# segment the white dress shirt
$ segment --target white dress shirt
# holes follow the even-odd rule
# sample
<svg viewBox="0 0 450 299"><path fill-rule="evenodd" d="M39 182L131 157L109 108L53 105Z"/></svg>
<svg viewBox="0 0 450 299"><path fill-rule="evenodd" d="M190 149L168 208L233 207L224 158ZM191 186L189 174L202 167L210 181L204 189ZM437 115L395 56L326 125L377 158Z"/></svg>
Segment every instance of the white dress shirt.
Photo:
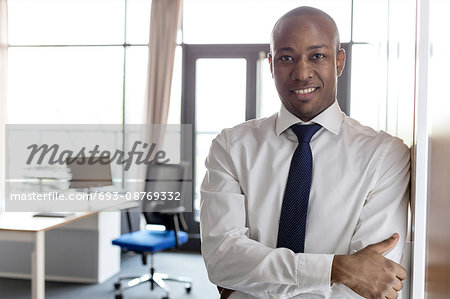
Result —
<svg viewBox="0 0 450 299"><path fill-rule="evenodd" d="M289 127L302 121L282 107L280 112L268 118L252 120L222 131L213 141L206 163L207 172L201 187L201 204L200 223L202 239L202 252L210 280L216 285L235 290L230 299L245 298L362 298L344 285L330 283L333 254L351 254L369 245L386 239L396 232L400 235L399 243L384 256L399 263L405 240L407 225L407 207L409 192L409 148L399 139L364 126L343 113L336 102L308 123L317 123L323 126L313 137L310 143L313 155L313 170L306 229L305 253L297 253L285 248L276 248L281 208L291 160L298 143L295 135Z"/></svg>

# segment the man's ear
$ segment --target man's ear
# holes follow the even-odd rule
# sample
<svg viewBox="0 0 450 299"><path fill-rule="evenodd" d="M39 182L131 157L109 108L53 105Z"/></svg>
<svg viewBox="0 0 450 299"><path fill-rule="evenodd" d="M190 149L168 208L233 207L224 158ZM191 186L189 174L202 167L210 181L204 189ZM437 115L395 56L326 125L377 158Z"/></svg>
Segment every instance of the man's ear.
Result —
<svg viewBox="0 0 450 299"><path fill-rule="evenodd" d="M337 54L336 61L337 77L341 76L342 73L345 65L345 61L346 57L345 50L341 48L338 52Z"/></svg>
<svg viewBox="0 0 450 299"><path fill-rule="evenodd" d="M272 58L272 54L269 52L267 55L269 64L270 66L270 70L272 75L272 79L274 77L273 70Z"/></svg>

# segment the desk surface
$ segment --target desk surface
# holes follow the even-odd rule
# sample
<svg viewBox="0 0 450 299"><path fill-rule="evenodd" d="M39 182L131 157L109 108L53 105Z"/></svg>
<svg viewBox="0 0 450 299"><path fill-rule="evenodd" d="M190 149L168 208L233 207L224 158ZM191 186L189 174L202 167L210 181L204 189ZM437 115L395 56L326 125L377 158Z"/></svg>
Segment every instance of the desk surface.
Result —
<svg viewBox="0 0 450 299"><path fill-rule="evenodd" d="M0 214L0 231L30 231L28 232L46 231L92 215L99 211L93 211L91 212L77 212L70 216L62 218L50 217L32 217L36 213L26 212L4 212Z"/></svg>
<svg viewBox="0 0 450 299"><path fill-rule="evenodd" d="M111 204L87 202L85 212L76 212L72 215L64 218L46 217L32 217L36 213L30 212L6 212L0 213L0 240L11 241L30 242L34 243L34 250L31 251L31 269L32 299L45 299L45 239L46 231L51 230L81 219L94 216L100 212L115 211L126 208L130 208L130 203L121 203L111 202ZM102 281L118 272L120 268L120 257L118 248L112 248L111 239L120 234L119 226L115 229L99 234L98 240L99 244L111 244L108 246L99 246L96 261L97 267L95 271L95 281ZM102 222L103 228L112 226L108 219Z"/></svg>
<svg viewBox="0 0 450 299"><path fill-rule="evenodd" d="M51 217L32 217L36 212L4 212L0 213L0 231L23 231L34 232L50 230L69 223L95 214L102 211L109 211L116 212L122 209L131 208L137 206L137 203L130 202L128 203L114 203L108 206L102 205L103 206L93 207L90 211L82 212L75 212L71 215L63 218Z"/></svg>

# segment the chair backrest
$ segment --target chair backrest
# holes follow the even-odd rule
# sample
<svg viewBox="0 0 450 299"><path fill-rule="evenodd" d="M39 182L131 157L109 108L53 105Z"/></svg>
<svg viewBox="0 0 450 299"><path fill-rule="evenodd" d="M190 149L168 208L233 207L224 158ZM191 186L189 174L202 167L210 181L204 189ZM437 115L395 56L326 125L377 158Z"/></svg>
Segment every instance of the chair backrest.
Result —
<svg viewBox="0 0 450 299"><path fill-rule="evenodd" d="M147 200L142 201L142 209L145 219L148 224L160 224L166 226L166 229L175 229L177 224L174 220L174 215L179 217L182 212L184 212L183 201L183 186L185 179L186 168L184 164L150 164L147 168L145 190L147 193Z"/></svg>

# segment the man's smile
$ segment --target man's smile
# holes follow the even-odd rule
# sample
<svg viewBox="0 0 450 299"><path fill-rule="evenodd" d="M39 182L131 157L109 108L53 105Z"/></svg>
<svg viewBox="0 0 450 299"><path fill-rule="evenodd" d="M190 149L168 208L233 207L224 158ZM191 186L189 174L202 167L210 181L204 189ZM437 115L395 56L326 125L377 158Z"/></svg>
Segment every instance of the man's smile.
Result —
<svg viewBox="0 0 450 299"><path fill-rule="evenodd" d="M310 87L312 88L300 89L293 90L294 93L299 94L306 94L311 93L317 89L317 87Z"/></svg>
<svg viewBox="0 0 450 299"><path fill-rule="evenodd" d="M314 95L319 89L319 87L307 87L309 88L297 89L290 90L296 95L297 99L302 100L307 100L311 99Z"/></svg>

